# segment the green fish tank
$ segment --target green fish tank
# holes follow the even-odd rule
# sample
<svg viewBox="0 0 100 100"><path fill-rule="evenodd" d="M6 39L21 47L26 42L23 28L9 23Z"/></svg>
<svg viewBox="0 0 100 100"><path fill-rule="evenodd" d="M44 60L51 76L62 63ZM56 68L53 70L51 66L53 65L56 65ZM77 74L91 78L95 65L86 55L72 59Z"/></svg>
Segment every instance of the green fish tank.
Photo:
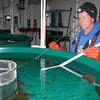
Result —
<svg viewBox="0 0 100 100"><path fill-rule="evenodd" d="M75 56L75 54L67 52L41 48L37 48L33 47L34 48L26 47L1 47L0 50L0 58L3 59L7 59L12 61L16 63L17 65L17 86L14 98L13 100L99 100L100 98L100 86L99 88L100 80L99 76L100 74L100 63L96 61L89 58L83 56L66 65L65 66L65 67L70 69L81 75L85 77L80 77L60 67L55 68L42 71L41 69L46 68L52 67L53 66L58 65L71 58ZM8 89L8 93L9 91L11 89ZM9 99L9 95L8 98L7 100Z"/></svg>

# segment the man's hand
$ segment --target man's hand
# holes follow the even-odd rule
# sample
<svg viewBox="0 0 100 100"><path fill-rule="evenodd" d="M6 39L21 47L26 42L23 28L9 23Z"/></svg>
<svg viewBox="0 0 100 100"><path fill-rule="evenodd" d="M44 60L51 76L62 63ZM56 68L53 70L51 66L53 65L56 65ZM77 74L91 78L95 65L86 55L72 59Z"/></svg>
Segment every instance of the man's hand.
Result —
<svg viewBox="0 0 100 100"><path fill-rule="evenodd" d="M89 47L86 49L84 51L85 54L84 55L90 58L92 58L98 61L100 61L100 53L98 48L93 46L94 47Z"/></svg>
<svg viewBox="0 0 100 100"><path fill-rule="evenodd" d="M56 43L58 42L53 41L49 44L49 48L57 50L64 50L64 48L62 48Z"/></svg>

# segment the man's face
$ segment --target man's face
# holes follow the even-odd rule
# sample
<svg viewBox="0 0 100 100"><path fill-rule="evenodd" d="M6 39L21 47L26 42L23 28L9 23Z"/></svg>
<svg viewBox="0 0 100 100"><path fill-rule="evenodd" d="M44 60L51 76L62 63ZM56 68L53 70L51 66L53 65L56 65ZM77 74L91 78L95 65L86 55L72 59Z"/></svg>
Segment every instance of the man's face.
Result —
<svg viewBox="0 0 100 100"><path fill-rule="evenodd" d="M85 30L86 29L90 28L92 24L93 26L94 22L94 19L89 16L87 12L83 11L85 12L82 12L78 14L80 27Z"/></svg>

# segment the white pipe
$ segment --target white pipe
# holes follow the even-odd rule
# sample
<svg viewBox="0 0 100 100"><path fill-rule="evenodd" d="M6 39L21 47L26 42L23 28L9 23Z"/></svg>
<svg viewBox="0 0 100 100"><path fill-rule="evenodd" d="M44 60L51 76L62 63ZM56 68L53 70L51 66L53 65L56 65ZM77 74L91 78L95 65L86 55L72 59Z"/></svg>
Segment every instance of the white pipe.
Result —
<svg viewBox="0 0 100 100"><path fill-rule="evenodd" d="M14 5L14 0L11 0L11 8L10 12L11 16L10 23L11 30L11 34L14 34L14 10L13 3Z"/></svg>
<svg viewBox="0 0 100 100"><path fill-rule="evenodd" d="M40 45L43 49L44 48L46 47L45 44L46 32L46 28L45 30L46 26L45 27L46 23L45 21L46 21L45 15L46 9L46 0L41 0L41 32Z"/></svg>

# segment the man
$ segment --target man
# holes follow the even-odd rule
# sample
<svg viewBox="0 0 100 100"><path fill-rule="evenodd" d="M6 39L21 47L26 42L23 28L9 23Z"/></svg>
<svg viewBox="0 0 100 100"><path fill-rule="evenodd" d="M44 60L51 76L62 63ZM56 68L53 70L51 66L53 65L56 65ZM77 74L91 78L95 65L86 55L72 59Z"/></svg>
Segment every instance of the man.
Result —
<svg viewBox="0 0 100 100"><path fill-rule="evenodd" d="M72 39L71 41L71 45L70 52L77 53L77 54L81 52L82 50L85 54L85 56L92 58L96 60L100 61L100 47L96 48L98 47L94 47L95 44L100 43L100 22L96 21L97 13L97 9L94 4L90 3L91 2L87 2L85 3L81 6L80 6L77 11L78 15L77 13L78 17L80 26L81 27L80 32L76 33ZM49 45L50 48L58 50L64 50L64 49L60 47L57 43L53 41L53 43L52 41Z"/></svg>

